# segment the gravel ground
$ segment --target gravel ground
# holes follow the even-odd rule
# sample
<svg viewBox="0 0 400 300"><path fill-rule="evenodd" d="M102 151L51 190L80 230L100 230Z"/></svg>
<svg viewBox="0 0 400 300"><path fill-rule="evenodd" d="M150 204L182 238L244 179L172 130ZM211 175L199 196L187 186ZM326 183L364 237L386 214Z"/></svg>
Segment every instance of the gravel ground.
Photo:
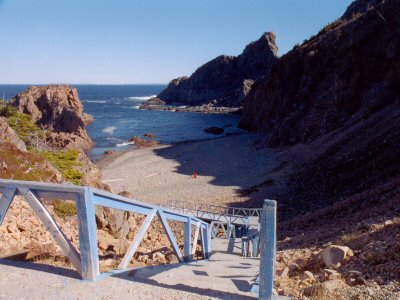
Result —
<svg viewBox="0 0 400 300"><path fill-rule="evenodd" d="M215 204L220 203L230 203L238 200L238 192L263 182L266 175L279 165L278 151L269 149L256 149L255 144L259 136L251 134L244 134L215 139L135 150L118 155L114 158L107 158L98 164L103 172L103 180L107 182L116 193L126 190L130 192L139 200L156 203L165 202L176 200L190 202ZM198 172L198 178L193 178L194 172Z"/></svg>

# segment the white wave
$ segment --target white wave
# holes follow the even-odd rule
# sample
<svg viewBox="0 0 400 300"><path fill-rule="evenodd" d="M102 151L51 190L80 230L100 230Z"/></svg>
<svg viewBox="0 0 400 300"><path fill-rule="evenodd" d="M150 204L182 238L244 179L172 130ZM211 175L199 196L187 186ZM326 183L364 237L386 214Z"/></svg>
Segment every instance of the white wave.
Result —
<svg viewBox="0 0 400 300"><path fill-rule="evenodd" d="M146 101L157 96L158 95L149 95L151 96L147 96L133 97L128 97L129 100L140 101Z"/></svg>
<svg viewBox="0 0 400 300"><path fill-rule="evenodd" d="M129 107L129 108L134 109L139 109L140 107L140 105L136 105L136 106Z"/></svg>
<svg viewBox="0 0 400 300"><path fill-rule="evenodd" d="M126 146L130 145L134 145L134 144L133 140L132 142L125 142L117 144L115 145L118 147Z"/></svg>
<svg viewBox="0 0 400 300"><path fill-rule="evenodd" d="M106 133L113 134L114 132L117 128L116 126L109 126L111 127L107 127L102 130L105 134Z"/></svg>
<svg viewBox="0 0 400 300"><path fill-rule="evenodd" d="M105 100L86 100L86 102L93 103L102 103L103 104L108 102Z"/></svg>

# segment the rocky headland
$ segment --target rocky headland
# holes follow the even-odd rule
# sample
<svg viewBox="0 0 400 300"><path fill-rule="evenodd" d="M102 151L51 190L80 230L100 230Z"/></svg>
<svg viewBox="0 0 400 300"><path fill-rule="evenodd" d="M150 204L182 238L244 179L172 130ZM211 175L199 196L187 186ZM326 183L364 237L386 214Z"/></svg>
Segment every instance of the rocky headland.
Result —
<svg viewBox="0 0 400 300"><path fill-rule="evenodd" d="M94 144L85 128L93 121L93 117L85 113L76 88L66 85L52 85L48 86L33 86L16 96L10 102L0 101L0 178L21 180L76 184L90 186L106 190L111 189L101 181L102 173L97 166L92 163L85 153ZM18 195L13 202L0 230L0 257L21 260L37 261L60 266L69 266L69 262L59 246L53 242L51 236L24 199ZM123 255L127 250L132 239L138 231L145 216L101 207L96 207L96 220L98 228L98 241L101 271L106 271L116 268ZM156 265L178 262L160 223L157 220L150 227L132 262L132 266ZM76 248L79 249L79 234L75 201L55 201L45 201L44 204L57 223ZM133 138L138 147L149 147L157 144L152 134L147 133L144 138L138 137ZM183 249L183 234L176 224L171 224L180 245ZM122 190L121 195L133 198L132 194ZM201 247L196 255L201 258Z"/></svg>
<svg viewBox="0 0 400 300"><path fill-rule="evenodd" d="M182 77L172 80L167 87L157 97L168 104L178 103L183 105L198 106L211 103L213 106L228 107L240 107L244 98L250 90L254 82L268 73L277 58L278 47L276 46L274 33L265 33L256 41L249 44L239 56L231 56L221 55L198 68L190 77Z"/></svg>
<svg viewBox="0 0 400 300"><path fill-rule="evenodd" d="M211 103L199 105L169 105L164 101L156 97L148 100L139 107L140 109L151 110L158 110L174 112L186 112L203 113L226 114L241 114L241 107L229 107L219 106L215 104Z"/></svg>

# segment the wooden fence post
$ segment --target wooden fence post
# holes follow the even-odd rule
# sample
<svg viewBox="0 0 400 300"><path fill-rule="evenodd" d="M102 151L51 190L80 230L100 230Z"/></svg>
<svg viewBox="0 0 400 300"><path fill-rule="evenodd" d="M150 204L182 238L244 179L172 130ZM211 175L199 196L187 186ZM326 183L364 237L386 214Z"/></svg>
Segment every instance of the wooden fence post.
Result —
<svg viewBox="0 0 400 300"><path fill-rule="evenodd" d="M87 186L84 193L77 194L76 201L77 206L79 230L80 248L82 267L82 278L93 281L100 275L99 264L97 233L97 229L95 217L95 209L93 192Z"/></svg>
<svg viewBox="0 0 400 300"><path fill-rule="evenodd" d="M186 261L190 261L193 260L192 245L192 221L191 217L188 217L187 219L187 223L184 223L184 258Z"/></svg>
<svg viewBox="0 0 400 300"><path fill-rule="evenodd" d="M265 200L263 208L262 216L261 221L260 244L260 276L259 295L259 299L266 300L271 300L272 298L274 283L274 279L276 256L276 220L277 204L275 200Z"/></svg>

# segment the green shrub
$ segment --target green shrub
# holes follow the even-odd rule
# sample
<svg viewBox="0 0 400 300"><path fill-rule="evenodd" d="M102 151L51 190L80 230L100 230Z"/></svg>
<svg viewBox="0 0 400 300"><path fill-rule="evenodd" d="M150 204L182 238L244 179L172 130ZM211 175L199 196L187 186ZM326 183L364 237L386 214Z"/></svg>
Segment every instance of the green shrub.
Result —
<svg viewBox="0 0 400 300"><path fill-rule="evenodd" d="M8 104L2 106L0 115L1 115L7 118L7 123L27 145L36 145L37 146L45 141L46 137L45 131L35 124L32 120L31 116L27 114L18 112L17 108Z"/></svg>
<svg viewBox="0 0 400 300"><path fill-rule="evenodd" d="M58 200L54 200L53 202L55 214L56 213L58 217L64 218L69 216L73 216L77 215L77 210L76 203L72 201Z"/></svg>
<svg viewBox="0 0 400 300"><path fill-rule="evenodd" d="M75 150L68 150L66 151L40 151L39 153L43 155L47 159L51 162L54 167L60 171L64 178L74 184L82 185L82 179L84 175L83 173L79 171L74 168L83 165L78 161L79 155L79 151Z"/></svg>

